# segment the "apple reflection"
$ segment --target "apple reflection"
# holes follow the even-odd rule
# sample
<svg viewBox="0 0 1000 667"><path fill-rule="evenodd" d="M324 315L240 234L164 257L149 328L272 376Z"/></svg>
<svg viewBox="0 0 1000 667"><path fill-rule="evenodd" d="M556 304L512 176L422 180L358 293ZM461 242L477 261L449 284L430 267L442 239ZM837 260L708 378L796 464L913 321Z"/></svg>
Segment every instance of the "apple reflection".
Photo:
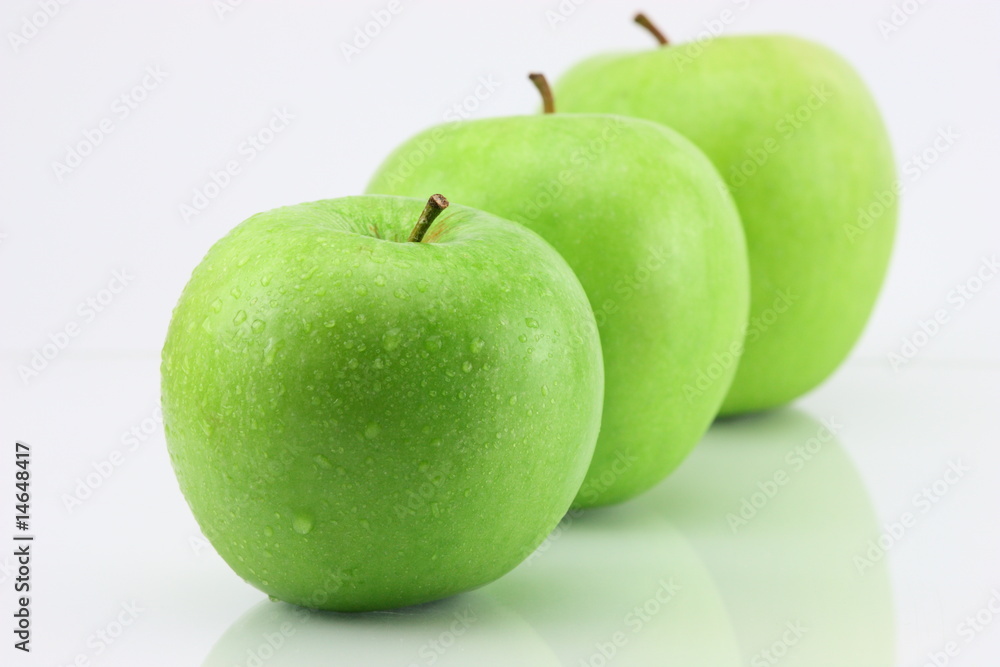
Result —
<svg viewBox="0 0 1000 667"><path fill-rule="evenodd" d="M891 665L893 658L893 623L890 592L884 560L859 571L855 560L879 529L861 478L837 439L838 421L818 421L794 409L718 422L682 468L653 491L620 506L570 513L542 546L512 573L481 589L437 603L391 612L352 615L307 611L282 603L264 602L252 608L220 638L203 665L361 665L503 665L597 667L616 665L670 665L724 667L728 665Z"/></svg>

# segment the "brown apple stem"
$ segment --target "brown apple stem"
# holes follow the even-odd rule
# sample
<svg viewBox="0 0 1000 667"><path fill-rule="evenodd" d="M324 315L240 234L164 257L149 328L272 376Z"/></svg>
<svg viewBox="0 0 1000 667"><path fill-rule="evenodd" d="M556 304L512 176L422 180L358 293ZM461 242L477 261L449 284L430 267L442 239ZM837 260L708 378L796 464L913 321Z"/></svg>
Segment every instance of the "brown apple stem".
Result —
<svg viewBox="0 0 1000 667"><path fill-rule="evenodd" d="M532 73L528 76L540 93L543 103L543 113L550 114L555 112L555 106L552 91L544 74L538 73Z"/></svg>
<svg viewBox="0 0 1000 667"><path fill-rule="evenodd" d="M660 45L668 45L669 41L663 32L643 13L639 11L634 18L634 22L641 26L651 33Z"/></svg>
<svg viewBox="0 0 1000 667"><path fill-rule="evenodd" d="M442 194L434 194L429 199L408 238L408 242L421 242L429 228L441 212L450 205L448 201Z"/></svg>

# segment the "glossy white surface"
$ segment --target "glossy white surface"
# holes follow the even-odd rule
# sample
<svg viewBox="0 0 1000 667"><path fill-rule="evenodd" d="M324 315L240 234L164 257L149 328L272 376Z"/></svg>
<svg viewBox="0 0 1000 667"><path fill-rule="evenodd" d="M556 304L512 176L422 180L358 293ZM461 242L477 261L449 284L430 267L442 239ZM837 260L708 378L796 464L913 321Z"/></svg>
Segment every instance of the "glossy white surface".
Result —
<svg viewBox="0 0 1000 667"><path fill-rule="evenodd" d="M0 317L0 569L1 665L570 665L947 665L993 667L1000 662L1000 437L1000 285L989 268L1000 248L995 202L1000 135L997 130L1000 4L975 0L944 3L720 0L714 3L645 2L642 7L680 42L731 16L724 33L789 32L817 39L845 54L869 81L887 118L906 188L897 248L878 310L851 360L827 383L786 411L717 424L682 469L658 488L626 505L571 516L532 559L490 586L440 603L399 612L356 616L305 614L267 599L237 578L202 539L173 479L157 416L158 356L170 310L191 270L211 243L248 215L274 206L359 192L382 157L404 138L465 108L470 117L533 112L538 103L524 73L541 69L554 76L595 51L647 48L651 41L628 21L633 8L618 2L401 2L401 12L349 63L340 49L386 2L239 3L231 13L205 2L138 3L100 0L63 5L25 44L0 50ZM33 653L12 650L13 440L32 444ZM52 165L107 116L114 129L61 181ZM179 210L232 159L241 171L188 223ZM18 369L71 324L79 331L36 375L23 380ZM5 2L0 25L16 33L41 10L34 0ZM149 66L167 73L124 118L115 101L141 83ZM271 124L276 109L293 117L251 161L242 143ZM744 501L759 505L742 526L730 522ZM900 29L882 34L880 24L896 16ZM568 20L548 21L562 4Z"/></svg>
<svg viewBox="0 0 1000 667"><path fill-rule="evenodd" d="M570 515L536 554L510 574L489 586L440 603L398 612L362 615L304 614L287 605L272 602L237 578L203 541L174 483L159 430L137 448L79 505L67 510L64 499L118 444L117 435L151 416L157 377L156 358L72 360L30 400L16 399L8 423L14 432L31 434L35 488L35 651L28 660L3 664L68 665L82 655L100 665L252 665L248 651L267 655L271 644L280 645L265 665L354 664L600 665L600 652L618 638L616 665L711 665L768 664L762 652L770 649L783 665L908 665L956 640L962 665L987 665L1000 651L1000 619L974 632L964 619L989 605L1000 584L1000 535L995 518L1000 501L995 425L1000 379L998 370L931 365L896 375L882 366L853 364L797 407L762 416L719 423L676 475L650 493L618 507ZM871 541L891 532L906 511L916 519L886 550L870 553ZM139 607L135 620L108 647L97 632L112 632L125 604ZM74 443L104 441L104 456L94 458L73 449ZM753 513L742 507L743 498L757 506ZM924 487L937 502L920 499Z"/></svg>

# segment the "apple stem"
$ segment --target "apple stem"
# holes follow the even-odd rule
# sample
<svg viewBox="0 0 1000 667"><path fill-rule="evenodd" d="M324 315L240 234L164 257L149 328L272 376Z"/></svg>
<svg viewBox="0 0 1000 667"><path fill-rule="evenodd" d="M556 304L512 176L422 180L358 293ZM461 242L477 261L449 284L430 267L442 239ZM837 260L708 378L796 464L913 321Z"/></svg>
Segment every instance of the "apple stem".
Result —
<svg viewBox="0 0 1000 667"><path fill-rule="evenodd" d="M643 13L639 11L634 18L634 22L646 29L646 30L652 34L660 45L668 45L669 41L663 32Z"/></svg>
<svg viewBox="0 0 1000 667"><path fill-rule="evenodd" d="M555 112L555 106L552 91L544 74L540 73L530 73L529 78L539 91L543 102L543 113L550 114Z"/></svg>
<svg viewBox="0 0 1000 667"><path fill-rule="evenodd" d="M421 242L429 228L434 221L443 210L449 206L448 200L442 194L434 194L428 200L425 206L408 238L408 242Z"/></svg>

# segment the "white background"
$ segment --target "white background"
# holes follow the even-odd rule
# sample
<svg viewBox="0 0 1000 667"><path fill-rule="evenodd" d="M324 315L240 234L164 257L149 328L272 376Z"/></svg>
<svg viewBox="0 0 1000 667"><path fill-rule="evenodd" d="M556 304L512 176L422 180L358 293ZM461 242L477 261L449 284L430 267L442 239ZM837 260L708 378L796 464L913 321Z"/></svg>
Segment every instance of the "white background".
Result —
<svg viewBox="0 0 1000 667"><path fill-rule="evenodd" d="M651 48L651 38L629 21L636 7L620 2L406 2L361 51L348 59L341 48L388 2L243 2L228 12L209 2L132 3L104 0L62 5L46 20L38 2L8 1L0 12L0 304L0 387L2 394L0 477L0 540L13 505L12 444L17 437L34 449L35 650L29 658L13 651L5 624L13 596L8 562L0 555L1 664L69 664L80 654L94 664L199 665L229 625L260 598L202 544L171 475L158 424L158 354L173 305L191 270L212 242L252 213L286 204L360 193L377 164L403 139L461 109L471 117L533 113L539 103L525 73L539 69L556 78L577 60L601 51ZM890 664L918 665L956 636L956 627L1000 590L1000 538L996 412L1000 395L1000 280L975 283L977 271L1000 250L996 209L1000 6L993 2L717 0L710 2L645 2L643 7L676 42L721 26L726 34L786 32L819 40L847 56L869 83L887 119L905 188L898 238L887 283L871 323L847 365L789 415L764 418L814 421L771 432L752 422L720 426L679 474L644 499L585 519L552 549L592 561L597 572L613 572L621 559L602 550L601 531L642 553L645 538L617 531L655 507L678 542L694 546L689 560L714 583L743 663L781 636L781 624L821 603L849 619L857 610L799 586L786 585L783 617L773 632L747 615L767 595L746 587L718 555L747 549L743 579L752 580L816 555L796 552L795 535L807 529L821 533L837 502L788 520L777 552L755 559L747 542L713 538L679 509L686 480L712 479L717 454L735 434L779 452L808 439L823 418L842 422L837 446L870 500L870 517L859 523L877 531L845 550L847 561L886 525L913 508L913 496L960 460L971 469L888 552ZM560 612L533 615L530 595L481 617L474 651L532 651L532 641L566 665L589 659L601 637L553 629ZM435 609L406 626L328 623L309 638L319 656L342 650L345 663L409 638L437 635ZM1000 657L1000 617L966 642L948 664L991 665ZM87 637L114 620L120 604L140 600L145 610L110 648L97 656ZM63 497L116 449L125 459L81 506L67 511ZM186 221L180 210L232 159L241 170L205 209ZM53 166L108 117L113 128L73 171L59 175ZM37 375L24 379L18 368L68 326L77 333ZM240 145L267 125L277 109L293 118L252 161ZM679 647L647 641L618 656L618 664L657 664ZM148 67L165 73L123 119L118 98L142 83ZM597 591L572 605L597 619L616 613L606 593ZM101 298L117 270L132 277L93 317L83 303ZM471 597L503 599L523 568ZM919 352L898 369L888 357L916 335ZM921 323L943 309L948 321L931 337L921 336ZM952 291L960 284L983 288L959 310ZM393 657L386 664L425 664L418 649ZM737 503L759 480L747 477L744 489L719 489ZM685 636L720 627L711 612ZM749 447L736 447L728 460L753 465ZM848 626L805 636L851 639ZM789 665L806 655L805 637L781 662ZM121 436L134 426L142 436L131 451ZM664 542L663 563L685 550ZM531 636L507 641L504 629ZM943 132L958 139L934 145ZM457 649L442 659L461 660Z"/></svg>

